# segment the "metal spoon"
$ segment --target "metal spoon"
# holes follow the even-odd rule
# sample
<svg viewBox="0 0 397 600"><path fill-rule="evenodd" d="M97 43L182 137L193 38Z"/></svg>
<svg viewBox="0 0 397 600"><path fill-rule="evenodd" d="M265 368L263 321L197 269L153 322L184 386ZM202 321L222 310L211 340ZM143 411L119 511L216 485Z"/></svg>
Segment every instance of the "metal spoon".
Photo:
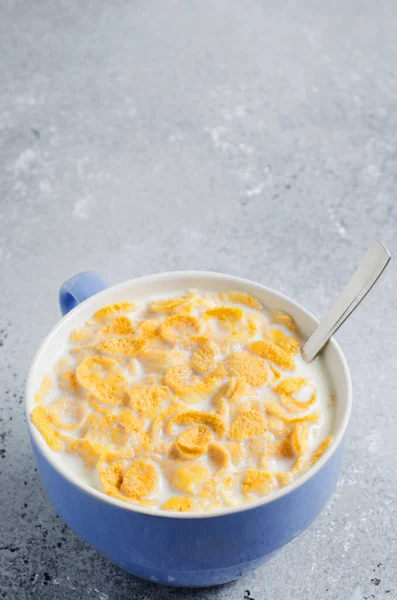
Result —
<svg viewBox="0 0 397 600"><path fill-rule="evenodd" d="M302 348L302 355L305 361L309 363L315 358L332 336L358 305L375 283L389 262L391 257L390 253L382 243L374 240L365 257L348 284L330 311L320 323L314 332Z"/></svg>

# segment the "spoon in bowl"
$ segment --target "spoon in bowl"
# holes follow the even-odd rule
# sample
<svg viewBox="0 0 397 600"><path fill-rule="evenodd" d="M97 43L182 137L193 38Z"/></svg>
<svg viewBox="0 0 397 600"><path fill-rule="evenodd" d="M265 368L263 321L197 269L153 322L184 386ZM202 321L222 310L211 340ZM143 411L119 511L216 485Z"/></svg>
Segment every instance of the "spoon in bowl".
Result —
<svg viewBox="0 0 397 600"><path fill-rule="evenodd" d="M329 312L320 323L302 348L302 357L308 364L312 361L327 343L331 337L354 310L376 282L392 257L384 245L378 241L374 241L370 247L362 262L341 294Z"/></svg>

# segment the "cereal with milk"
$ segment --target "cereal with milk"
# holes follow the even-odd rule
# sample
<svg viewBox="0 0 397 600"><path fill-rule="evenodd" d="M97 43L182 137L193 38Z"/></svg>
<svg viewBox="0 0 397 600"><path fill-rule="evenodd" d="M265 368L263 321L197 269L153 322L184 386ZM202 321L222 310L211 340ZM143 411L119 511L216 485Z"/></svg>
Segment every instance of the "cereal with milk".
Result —
<svg viewBox="0 0 397 600"><path fill-rule="evenodd" d="M333 405L328 380L320 358L307 365L300 355L301 341L294 319L280 311L268 312L257 299L243 292L231 290L218 295L189 291L171 298L150 298L145 305L123 302L102 307L90 320L73 331L60 359L37 391L31 419L50 448L58 455L61 469L77 474L81 480L112 497L133 505L176 511L205 511L236 506L264 498L291 483L314 464L332 443Z"/></svg>

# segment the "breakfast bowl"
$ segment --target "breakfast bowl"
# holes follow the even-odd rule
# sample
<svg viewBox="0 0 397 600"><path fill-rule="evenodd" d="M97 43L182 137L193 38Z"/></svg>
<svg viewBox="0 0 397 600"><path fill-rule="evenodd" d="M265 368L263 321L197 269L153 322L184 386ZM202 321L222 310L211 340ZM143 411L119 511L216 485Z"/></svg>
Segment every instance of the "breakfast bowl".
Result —
<svg viewBox="0 0 397 600"><path fill-rule="evenodd" d="M322 352L322 359L330 382L335 404L332 444L310 468L289 485L255 502L206 512L177 512L127 504L96 489L72 470L65 469L60 457L50 449L31 421L30 415L37 390L71 332L91 317L93 313L106 304L146 298L192 288L218 293L233 289L256 297L269 310L282 310L293 318L304 339L311 335L318 323L314 316L297 303L284 295L260 284L244 279L220 273L187 271L165 273L142 277L109 287L96 272L87 272L76 275L62 285L59 296L61 310L64 316L45 338L33 361L27 382L25 407L30 436L38 471L45 493L56 511L75 532L113 562L135 576L169 586L192 587L206 587L229 582L265 563L282 548L306 529L318 516L334 491L341 464L344 439L351 411L352 395L350 373L343 354L336 340L332 338Z"/></svg>

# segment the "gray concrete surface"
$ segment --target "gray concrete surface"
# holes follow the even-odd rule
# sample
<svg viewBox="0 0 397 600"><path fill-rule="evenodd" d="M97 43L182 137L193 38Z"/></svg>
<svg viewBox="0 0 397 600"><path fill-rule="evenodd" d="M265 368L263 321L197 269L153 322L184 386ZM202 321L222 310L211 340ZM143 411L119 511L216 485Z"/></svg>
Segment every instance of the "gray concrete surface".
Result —
<svg viewBox="0 0 397 600"><path fill-rule="evenodd" d="M77 271L95 268L112 282L158 271L189 268L221 270L258 280L291 295L321 317L354 269L372 238L381 238L396 252L397 192L397 16L395 2L349 0L293 2L246 0L185 1L79 0L2 0L0 8L0 271L0 411L0 597L10 600L130 600L248 600L397 600L396 365L396 267L392 263L386 276L338 335L349 362L354 380L355 403L342 476L335 496L319 519L267 566L233 584L205 591L165 589L140 581L113 566L63 524L41 492L24 421L22 399L27 371L33 354L44 335L58 319L57 290L60 283Z"/></svg>

